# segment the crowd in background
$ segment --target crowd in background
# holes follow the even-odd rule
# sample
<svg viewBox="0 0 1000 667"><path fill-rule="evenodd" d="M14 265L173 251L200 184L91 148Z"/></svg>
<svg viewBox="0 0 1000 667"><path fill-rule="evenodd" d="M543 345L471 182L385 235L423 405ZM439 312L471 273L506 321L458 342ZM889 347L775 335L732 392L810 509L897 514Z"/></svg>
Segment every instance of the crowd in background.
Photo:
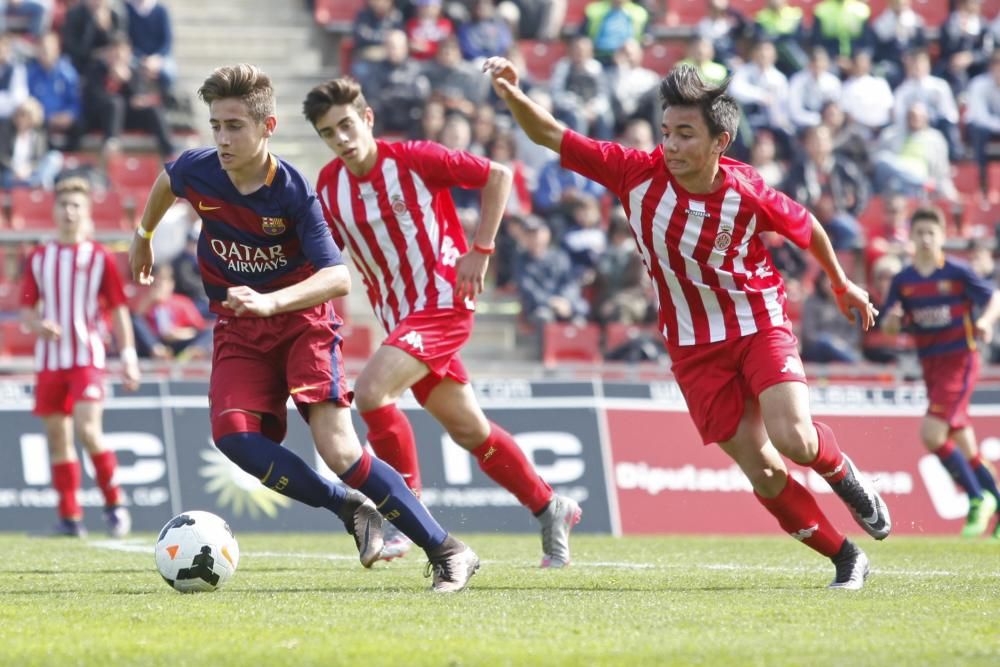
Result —
<svg viewBox="0 0 1000 667"><path fill-rule="evenodd" d="M997 206L997 183L988 179L991 142L1000 141L1000 17L982 15L981 0L953 0L945 23L928 26L907 0L890 0L876 16L863 0L823 0L807 11L786 0L769 0L754 16L743 16L724 0L706 0L704 12L683 48L682 60L693 64L708 82L730 81L729 91L744 109L740 130L729 155L755 165L768 183L810 207L845 258L860 257L855 276L881 299L885 280L907 260L908 213L927 200L954 214L967 206ZM656 17L670 10L670 1L597 0L585 6L583 24L569 31L561 22L567 7L562 0L369 0L354 21L349 71L360 81L376 114L377 131L390 136L431 139L508 164L516 174L495 268L497 286L520 295L523 319L531 324L551 321L650 324L656 320L651 293L621 208L600 186L560 167L556 155L531 143L506 114L479 68L484 58L503 54L519 65L525 89L571 129L648 151L659 141L660 113L658 86L664 73L643 66ZM829 290L798 248L774 238L772 253L786 278L806 361L893 361L906 347L905 338L866 337L839 316ZM555 61L546 77L533 77L518 44L520 40L565 40L565 56ZM963 194L953 181L953 164L975 160L977 184ZM476 193L456 191L452 194L470 225L476 220Z"/></svg>

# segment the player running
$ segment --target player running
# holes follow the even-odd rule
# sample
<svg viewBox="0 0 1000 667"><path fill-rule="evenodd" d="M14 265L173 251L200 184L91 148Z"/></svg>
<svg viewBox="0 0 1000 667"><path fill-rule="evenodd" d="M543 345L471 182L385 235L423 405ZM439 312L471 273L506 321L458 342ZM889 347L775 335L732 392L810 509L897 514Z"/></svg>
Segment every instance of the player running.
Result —
<svg viewBox="0 0 1000 667"><path fill-rule="evenodd" d="M938 208L917 209L912 216L910 234L915 249L912 264L893 277L884 306L880 327L889 333L897 333L905 320L914 338L922 368L929 404L921 428L921 438L926 448L937 456L956 482L969 496L969 511L961 533L962 537L976 537L986 532L1000 500L996 479L979 453L975 434L969 418L968 405L979 374L980 360L975 337L987 343L992 339L994 325L1000 313L1000 299L990 282L976 275L966 264L944 256L945 218ZM1000 521L999 517L993 536L1000 538ZM979 318L973 318L973 307L982 308Z"/></svg>
<svg viewBox="0 0 1000 667"><path fill-rule="evenodd" d="M451 151L431 141L384 142L373 137L374 114L356 81L341 77L313 87L303 103L304 114L337 157L320 170L316 188L337 244L349 250L364 280L367 296L388 337L367 363L355 383L355 401L368 427L368 440L377 455L401 472L415 494L421 492L420 477L413 427L395 403L407 388L458 444L469 451L487 476L512 493L541 522L543 550L542 567L562 567L570 563L569 532L582 516L575 500L559 495L539 476L509 433L486 417L475 397L459 353L472 332L475 297L481 292L489 259L513 178L506 167L463 151ZM449 191L449 187L482 188L482 210L470 252ZM405 555L409 542L388 537L383 559Z"/></svg>
<svg viewBox="0 0 1000 667"><path fill-rule="evenodd" d="M673 363L673 371L705 444L715 442L738 464L751 483L756 497L790 535L832 560L837 571L830 588L861 590L869 573L869 557L828 520L809 491L788 474L782 455L819 473L845 503L860 526L875 539L885 539L891 530L889 512L874 488L840 449L831 428L811 419L806 378L786 312L784 284L758 234L773 230L810 251L829 277L841 311L852 321L856 310L865 329L872 326L876 312L865 291L847 279L820 224L804 207L766 185L754 168L723 156L736 135L740 109L724 88L705 84L691 65L676 66L661 83L663 142L649 153L608 142L591 140L566 128L518 88L518 72L509 60L493 57L483 63L495 89L531 140L561 154L562 165L606 186L621 199L640 252L658 295L660 327Z"/></svg>
<svg viewBox="0 0 1000 667"><path fill-rule="evenodd" d="M198 91L208 108L215 147L188 151L167 166L154 185L129 253L134 280L146 285L152 282L153 253L151 239L159 221L178 196L193 204L204 222L198 243L199 264L212 311L217 314L209 395L213 440L220 451L267 487L305 504L330 510L342 518L356 539L362 564L369 567L380 557L383 515L426 551L433 571L433 589L444 593L463 589L480 564L474 551L446 532L410 492L397 472L362 449L353 427L338 330L341 324L329 301L348 292L351 281L310 184L295 168L268 152L268 141L276 126L274 94L269 78L255 66L243 64L216 69ZM318 452L329 467L360 494L329 482L292 452L278 444L286 437L286 401L290 395L308 423Z"/></svg>

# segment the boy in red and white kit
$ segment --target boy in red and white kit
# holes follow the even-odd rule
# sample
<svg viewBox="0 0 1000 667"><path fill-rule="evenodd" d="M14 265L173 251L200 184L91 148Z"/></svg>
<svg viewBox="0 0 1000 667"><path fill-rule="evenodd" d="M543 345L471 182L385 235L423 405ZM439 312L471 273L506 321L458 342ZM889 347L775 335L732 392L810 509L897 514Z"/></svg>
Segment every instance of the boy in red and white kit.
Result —
<svg viewBox="0 0 1000 667"><path fill-rule="evenodd" d="M337 245L348 250L363 279L369 300L388 337L362 370L355 384L355 402L368 427L368 439L377 456L398 470L416 495L421 489L415 439L410 423L395 402L408 389L459 445L468 450L490 478L506 489L537 517L542 527L543 567L562 567L570 563L569 534L582 515L575 500L557 495L534 469L509 433L486 418L473 393L459 351L471 335L475 297L482 291L486 269L512 180L510 170L497 163L429 141L385 142L373 137L374 115L356 81L342 77L315 86L304 100L303 113L337 157L321 170L316 189ZM471 252L448 189L455 186L482 189L482 209ZM409 543L387 533L383 559L404 555Z"/></svg>
<svg viewBox="0 0 1000 667"><path fill-rule="evenodd" d="M741 110L724 88L705 84L691 65L676 66L661 83L663 142L654 151L646 152L588 138L567 129L518 89L518 72L509 60L494 57L483 63L496 91L531 140L561 154L562 165L606 186L622 200L636 243L658 295L660 327L673 363L673 371L704 443L717 443L738 465L751 482L757 499L789 534L833 561L837 572L830 588L861 590L869 571L868 557L829 522L808 490L788 474L782 455L821 474L845 503L860 526L875 539L885 539L892 528L887 508L877 492L841 451L831 429L810 417L808 392L795 338L786 314L783 282L759 236L760 231L775 231L810 251L829 277L841 311L852 321L856 310L866 330L872 326L876 312L865 291L847 279L820 224L805 208L768 186L752 167L722 156L736 135Z"/></svg>
<svg viewBox="0 0 1000 667"><path fill-rule="evenodd" d="M28 259L21 292L22 318L25 327L38 336L35 353L37 376L34 413L43 419L51 458L53 485L59 496L57 535L84 537L86 533L77 496L81 480L80 464L74 444L74 435L81 440L94 465L96 480L105 498L104 517L110 536L122 537L130 531L131 519L114 476L117 465L115 453L105 447L102 440L105 352L99 325L103 308L110 311L113 330L123 364L125 389L137 389L140 376L131 323L120 276L106 249L89 238L92 231L90 185L84 178L68 178L57 183L54 213L59 237L34 249Z"/></svg>

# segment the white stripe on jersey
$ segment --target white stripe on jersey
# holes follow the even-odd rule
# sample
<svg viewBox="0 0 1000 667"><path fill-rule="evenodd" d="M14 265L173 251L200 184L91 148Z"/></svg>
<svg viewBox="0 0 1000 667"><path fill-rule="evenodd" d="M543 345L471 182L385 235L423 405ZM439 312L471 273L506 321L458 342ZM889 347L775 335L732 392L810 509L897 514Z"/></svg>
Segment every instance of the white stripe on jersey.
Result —
<svg viewBox="0 0 1000 667"><path fill-rule="evenodd" d="M440 224L431 205L432 195L416 172L411 172L421 209L424 213L424 228L430 240L435 260L440 261L442 250L442 243L440 231ZM452 285L435 270L433 274L438 293L436 308L444 309L451 308L454 302L454 290ZM420 297L424 298L423 290Z"/></svg>
<svg viewBox="0 0 1000 667"><path fill-rule="evenodd" d="M58 314L58 321L61 331L61 335L59 339L59 368L69 368L73 366L74 359L73 350L75 334L71 317L72 309L72 290L75 267L74 261L75 253L73 248L60 248L58 252L58 284L55 289L58 290L57 304ZM46 295L54 295L56 291L50 291Z"/></svg>
<svg viewBox="0 0 1000 667"><path fill-rule="evenodd" d="M75 365L80 366L86 366L90 364L91 358L91 348L90 333L86 325L85 296L89 296L88 283L89 271L94 249L92 243L82 243L76 253L73 286L73 330L76 354Z"/></svg>
<svg viewBox="0 0 1000 667"><path fill-rule="evenodd" d="M412 219L407 210L403 213L394 213L398 223L397 228L404 240L406 250L405 254L411 271L410 279L416 294L416 299L412 304L407 300L406 289L408 281L400 262L390 263L389 267L396 268L392 285L400 305L399 321L405 319L410 313L424 309L427 305L428 276L417 235L416 221ZM395 160L386 158L383 162L383 176L388 202L405 201L404 193L399 180L398 166ZM396 251L386 224L377 206L373 212L368 210L368 220L375 230L380 242ZM426 198L417 190L418 205L425 212L429 210L430 196L423 187ZM393 328L400 323L394 321ZM417 181L415 173L413 181Z"/></svg>
<svg viewBox="0 0 1000 667"><path fill-rule="evenodd" d="M87 296L87 305L88 321L96 322L99 316L98 301L98 295L104 275L106 257L100 253L95 259L93 263ZM105 347L97 332L92 327L89 331L93 358L93 365L98 368L103 368L105 364Z"/></svg>
<svg viewBox="0 0 1000 667"><path fill-rule="evenodd" d="M709 328L709 342L724 340L726 336L725 323L722 310L717 296L710 286L706 284L697 261L693 257L702 232L702 227L706 219L706 210L704 201L688 199L688 216L678 244L680 253L684 260L686 275L698 292L706 312Z"/></svg>
<svg viewBox="0 0 1000 667"><path fill-rule="evenodd" d="M336 196L341 217L345 223L341 231L344 239L350 238L352 243L358 248L363 256L359 258L368 269L367 273L377 281L376 287L382 295L388 294L388 287L384 282L384 277L378 267L363 236L357 226L354 214L350 178L338 178ZM384 300L376 308L376 315L385 327L387 322L390 308ZM360 193L364 197L364 189Z"/></svg>
<svg viewBox="0 0 1000 667"><path fill-rule="evenodd" d="M680 345L690 345L695 343L695 330L692 315L679 280L675 272L668 263L669 256L666 245L666 237L670 221L677 203L677 197L672 185L668 183L666 190L655 211L652 223L652 239L657 260L662 271L676 312L677 324L677 337Z"/></svg>
<svg viewBox="0 0 1000 667"><path fill-rule="evenodd" d="M756 331L756 325L751 306L745 292L737 288L732 274L719 268L724 260L726 251L720 251L713 246L712 253L709 258L708 263L716 268L716 274L722 287L726 289L733 300L741 335L747 335ZM729 228L731 234L735 227L735 220L741 204L741 196L736 189L731 188L726 191L721 209L720 229ZM746 254L748 241L752 237L747 233L736 248L737 254L733 261L733 272L744 272L743 258Z"/></svg>

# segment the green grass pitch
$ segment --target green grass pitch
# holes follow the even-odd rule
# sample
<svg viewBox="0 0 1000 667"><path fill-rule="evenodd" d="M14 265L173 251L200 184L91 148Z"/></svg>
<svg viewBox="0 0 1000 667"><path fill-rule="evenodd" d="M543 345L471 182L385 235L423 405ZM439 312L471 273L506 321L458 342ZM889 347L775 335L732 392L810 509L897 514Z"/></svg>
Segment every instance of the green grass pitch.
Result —
<svg viewBox="0 0 1000 667"><path fill-rule="evenodd" d="M562 571L538 570L539 543L534 536L463 535L484 560L468 591L447 597L429 593L419 553L366 572L358 563L347 535L239 534L242 557L236 576L219 593L184 595L174 592L160 580L153 562L151 533L117 543L94 538L83 542L0 533L0 665L167 665L296 665L837 665L1000 665L1000 541L891 537L886 543L860 542L872 558L873 574L863 592L827 591L833 566L789 538L683 537L626 538L580 535L574 539L574 566Z"/></svg>

